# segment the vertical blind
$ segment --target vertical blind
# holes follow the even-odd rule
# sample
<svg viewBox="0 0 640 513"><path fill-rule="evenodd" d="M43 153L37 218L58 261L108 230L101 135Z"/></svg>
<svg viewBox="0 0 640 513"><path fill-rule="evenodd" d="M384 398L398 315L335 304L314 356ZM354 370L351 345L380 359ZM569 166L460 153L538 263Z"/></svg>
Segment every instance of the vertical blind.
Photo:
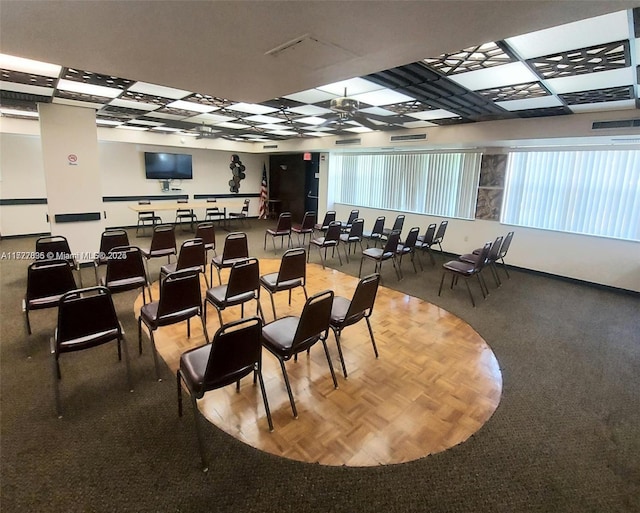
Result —
<svg viewBox="0 0 640 513"><path fill-rule="evenodd" d="M481 153L422 153L360 154L351 153L347 154L332 154L330 161L330 174L335 202L358 206L470 219L474 218L481 157Z"/></svg>
<svg viewBox="0 0 640 513"><path fill-rule="evenodd" d="M560 151L511 153L508 162L505 198L501 221L507 224L640 241L640 150L618 150L613 151Z"/></svg>

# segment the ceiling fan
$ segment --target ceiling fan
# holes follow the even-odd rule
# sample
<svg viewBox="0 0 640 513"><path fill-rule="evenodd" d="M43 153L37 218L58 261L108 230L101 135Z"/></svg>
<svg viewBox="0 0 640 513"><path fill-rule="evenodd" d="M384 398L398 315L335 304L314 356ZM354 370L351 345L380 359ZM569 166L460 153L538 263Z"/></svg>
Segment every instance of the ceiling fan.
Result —
<svg viewBox="0 0 640 513"><path fill-rule="evenodd" d="M348 97L345 88L344 96L332 99L330 103L329 107L335 114L327 118L319 127L325 127L337 123L340 127L349 121L354 121L363 126L372 130L391 130L403 128L401 119L399 117L378 115L370 113L365 113L360 111L360 102L356 99Z"/></svg>

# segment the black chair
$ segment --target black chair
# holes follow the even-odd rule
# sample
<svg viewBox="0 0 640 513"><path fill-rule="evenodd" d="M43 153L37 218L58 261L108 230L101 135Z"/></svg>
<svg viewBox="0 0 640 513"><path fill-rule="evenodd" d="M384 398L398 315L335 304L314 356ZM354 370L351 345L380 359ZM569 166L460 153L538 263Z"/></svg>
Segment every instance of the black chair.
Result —
<svg viewBox="0 0 640 513"><path fill-rule="evenodd" d="M216 256L216 245L215 228L213 222L204 222L197 224L196 229L195 238L199 238L203 240L204 245L205 249L205 256L209 251L213 251L213 255Z"/></svg>
<svg viewBox="0 0 640 513"><path fill-rule="evenodd" d="M497 287L501 287L501 282L498 275L496 265L496 261L500 253L503 242L503 236L498 236L493 243L490 250L485 263L485 266L489 266L493 277ZM475 264L480 257L481 251L476 253L475 249L473 253L464 254L459 257L459 260L465 262Z"/></svg>
<svg viewBox="0 0 640 513"><path fill-rule="evenodd" d="M200 317L202 324L205 339L208 343L206 327L203 317L202 299L198 274L190 269L169 274L165 279L160 281L160 296L159 301L152 302L142 306L138 320L138 331L139 351L142 355L142 323L147 327L152 346L155 370L157 379L161 382L158 358L154 335L154 331L161 327L187 320L187 337L191 336L190 319L196 316Z"/></svg>
<svg viewBox="0 0 640 513"><path fill-rule="evenodd" d="M61 354L92 348L109 342L116 341L119 361L124 350L128 389L132 391L128 352L124 333L118 319L109 290L104 287L98 286L68 292L61 297L59 302L57 328L54 335L51 339L50 351L53 358L53 369L54 389L56 412L60 418L62 414L59 385L61 377L59 361Z"/></svg>
<svg viewBox="0 0 640 513"><path fill-rule="evenodd" d="M228 234L226 237L222 255L215 256L211 261L211 285L213 282L213 268L216 268L220 284L222 284L221 277L221 269L227 268L231 268L235 262L249 258L248 249L248 244L247 235L242 232L234 232Z"/></svg>
<svg viewBox="0 0 640 513"><path fill-rule="evenodd" d="M438 244L441 253L443 252L442 245L441 245L443 241L448 225L448 221L447 220L443 220L440 224L437 231L432 243L432 245Z"/></svg>
<svg viewBox="0 0 640 513"><path fill-rule="evenodd" d="M143 299L143 303L146 304L146 296L145 289L149 294L149 301L153 301L141 250L137 247L133 246L120 246L111 249L108 254L106 275L99 285L105 286L112 294L142 288Z"/></svg>
<svg viewBox="0 0 640 513"><path fill-rule="evenodd" d="M277 319L273 295L279 291L289 290L289 305L291 305L292 288L302 287L306 299L308 299L306 288L306 252L304 248L294 248L285 252L281 260L279 271L276 273L270 273L260 277L260 285L269 292L271 301L274 319Z"/></svg>
<svg viewBox="0 0 640 513"><path fill-rule="evenodd" d="M330 224L336 220L336 211L327 211L322 222L323 223L318 223L314 224L314 231L318 231L323 233L326 232Z"/></svg>
<svg viewBox="0 0 640 513"><path fill-rule="evenodd" d="M412 227L410 230L404 242L399 243L397 247L396 252L399 257L398 266L401 276L403 276L402 267L402 260L405 255L410 255L412 265L416 274L417 270L415 264L416 255L422 270L423 269L422 264L415 250L416 248L417 238L419 234L419 227Z"/></svg>
<svg viewBox="0 0 640 513"><path fill-rule="evenodd" d="M450 261L443 264L443 272L438 293L438 296L440 296L445 277L448 273L452 275L451 286L452 289L458 278L462 277L464 279L473 307L477 306L476 305L468 283L468 279L476 276L478 280L483 297L486 299L485 288L486 287L481 276L481 272L484 266L492 244L491 242L487 242L484 246L479 256L478 260L474 263L463 262L459 260Z"/></svg>
<svg viewBox="0 0 640 513"><path fill-rule="evenodd" d="M156 215L155 211L151 210L144 210L138 211L138 214L136 230L136 236L139 236L139 231L142 226L143 237L144 235L146 226L150 226L153 228L158 224L162 224L162 220L160 216ZM140 200L137 205L149 205L151 204L150 200Z"/></svg>
<svg viewBox="0 0 640 513"><path fill-rule="evenodd" d="M209 198L206 202L211 205L206 208L205 214L204 221L216 221L224 223L225 219L225 209L220 210L220 209L217 205L217 200Z"/></svg>
<svg viewBox="0 0 640 513"><path fill-rule="evenodd" d="M274 429L262 374L262 350L261 341L262 321L255 316L224 325L215 334L211 344L207 344L181 354L179 369L177 375L178 416L182 417L182 382L191 397L199 449L204 472L209 470L202 436L199 425L197 399L201 399L207 391L224 387L235 382L238 391L240 386L240 379L252 373L254 374L254 385L257 377L259 382L270 431Z"/></svg>
<svg viewBox="0 0 640 513"><path fill-rule="evenodd" d="M364 220L360 218L352 220L349 232L340 234L340 241L344 246L345 255L347 263L349 262L349 255L351 252L351 246L359 243L361 252L363 250L362 243L364 224Z"/></svg>
<svg viewBox="0 0 640 513"><path fill-rule="evenodd" d="M190 225L190 230L193 231L194 229L194 224L197 224L197 218L194 213L193 209L187 208L178 208L176 211L176 216L174 221L174 225L178 225L182 226L182 223L186 220L188 220ZM177 202L179 204L188 204L188 199L178 199Z"/></svg>
<svg viewBox="0 0 640 513"><path fill-rule="evenodd" d="M206 307L207 303L211 304L217 311L220 324L222 327L223 323L221 311L232 306L241 305L241 317L244 317L244 304L249 301L255 300L257 304L257 313L264 320L264 316L261 308L260 299L260 283L259 264L257 258L247 258L234 263L231 268L228 283L210 288L206 291L204 307L204 320L206 324Z"/></svg>
<svg viewBox="0 0 640 513"><path fill-rule="evenodd" d="M102 232L99 252L94 261L94 268L96 281L96 285L99 285L99 275L98 273L99 267L107 264L107 258L109 251L115 247L129 246L129 241L127 231L120 229L108 229Z"/></svg>
<svg viewBox="0 0 640 513"><path fill-rule="evenodd" d="M396 231L391 231L383 248L368 248L362 252L362 254L359 271L359 278L361 277L362 265L364 260L367 259L374 260L375 264L374 273L381 273L382 263L387 260L391 260L397 276L398 280L402 278L396 262L397 249L400 239L400 232Z"/></svg>
<svg viewBox="0 0 640 513"><path fill-rule="evenodd" d="M372 274L361 279L357 286L352 299L350 300L341 296L335 296L332 307L330 321L330 326L334 333L345 380L347 377L347 372L341 346L340 339L342 331L346 327L357 323L364 318L366 321L374 351L376 358L379 356L369 318L373 312L373 308L380 280L380 274Z"/></svg>
<svg viewBox="0 0 640 513"><path fill-rule="evenodd" d="M36 260L40 260L45 259L49 260L54 259L63 259L69 262L71 268L77 272L79 285L82 287L82 277L79 263L71 251L68 241L64 236L54 235L50 236L44 236L37 239L35 244Z"/></svg>
<svg viewBox="0 0 640 513"><path fill-rule="evenodd" d="M386 240L392 231L397 231L401 234L405 219L405 214L398 214L391 229L385 228L383 229L382 240Z"/></svg>
<svg viewBox="0 0 640 513"><path fill-rule="evenodd" d="M500 251L496 258L496 262L500 261L508 279L510 278L507 267L504 261L504 257L505 257L508 251L512 241L514 233L513 231L509 231L503 241Z"/></svg>
<svg viewBox="0 0 640 513"><path fill-rule="evenodd" d="M318 248L319 251L323 269L325 268L325 264L327 248L332 248L332 254L334 253L340 242L341 228L341 223L335 221L330 223L325 233L325 236L310 239L307 260L308 261L312 245ZM337 251L340 263L341 266L342 264L340 253L339 250ZM324 247L324 258L322 253Z"/></svg>
<svg viewBox="0 0 640 513"><path fill-rule="evenodd" d="M385 220L385 216L380 216L375 219L374 225L371 232L364 232L363 237L367 239L367 249L369 246L369 241L374 241L374 247L377 247L378 241L382 240L382 235L384 227Z"/></svg>
<svg viewBox="0 0 640 513"><path fill-rule="evenodd" d="M355 219L357 219L359 215L359 210L357 209L352 209L346 222L346 223L342 224L342 225L343 232L347 232L350 230L351 226Z"/></svg>
<svg viewBox="0 0 640 513"><path fill-rule="evenodd" d="M298 244L300 247L304 247L306 240L306 235L308 234L312 237L315 223L316 225L316 213L312 211L305 212L305 213L301 224L294 224L290 230L297 235ZM300 236L302 233L302 243L300 243Z"/></svg>
<svg viewBox="0 0 640 513"><path fill-rule="evenodd" d="M293 413L294 418L298 417L297 411L286 369L285 362L294 357L299 353L308 350L318 341L322 342L333 381L334 387L339 388L326 342L329 328L329 324L334 293L328 290L310 297L306 302L300 317L288 316L276 320L265 325L262 332L262 345L277 358L282 370Z"/></svg>
<svg viewBox="0 0 640 513"><path fill-rule="evenodd" d="M161 266L160 271L160 279L162 279L171 273L187 269L195 271L204 275L205 281L208 288L209 282L206 273L206 250L203 240L198 237L193 239L188 239L183 242L176 262Z"/></svg>
<svg viewBox="0 0 640 513"><path fill-rule="evenodd" d="M177 254L177 248L175 234L175 226L168 224L164 225L159 225L154 227L151 243L149 249L142 249L142 252L147 261L153 258L167 257L167 262L170 263L170 257Z"/></svg>
<svg viewBox="0 0 640 513"><path fill-rule="evenodd" d="M431 246L433 245L437 225L434 223L428 225L427 229L424 235L418 237L416 244L416 249L419 249L424 252L424 251L428 252L431 263L435 266L435 259L431 250Z"/></svg>
<svg viewBox="0 0 640 513"><path fill-rule="evenodd" d="M241 221L242 226L244 226L244 220L248 218L250 199L245 199L241 208L240 212L229 212L228 217L230 220L237 219Z"/></svg>
<svg viewBox="0 0 640 513"><path fill-rule="evenodd" d="M291 247L291 240L292 218L290 212L282 212L279 216L277 225L275 229L267 229L265 232L263 249L266 250L266 244L267 236L271 235L274 250L274 254L276 254L275 238L277 237L281 238L281 248L283 247L284 237L288 238L288 248Z"/></svg>
<svg viewBox="0 0 640 513"><path fill-rule="evenodd" d="M57 307L60 299L67 292L76 289L76 285L71 266L65 259L52 259L50 260L37 260L29 265L27 275L27 286L25 298L22 305L25 316L28 335L32 334L29 311Z"/></svg>

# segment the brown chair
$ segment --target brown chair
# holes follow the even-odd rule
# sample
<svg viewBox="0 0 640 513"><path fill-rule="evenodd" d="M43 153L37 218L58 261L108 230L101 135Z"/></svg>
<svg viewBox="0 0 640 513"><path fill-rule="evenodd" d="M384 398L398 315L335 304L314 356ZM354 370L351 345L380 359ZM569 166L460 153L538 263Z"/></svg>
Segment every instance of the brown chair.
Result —
<svg viewBox="0 0 640 513"><path fill-rule="evenodd" d="M328 290L310 297L306 302L300 317L288 316L276 320L264 326L262 332L262 345L278 359L282 370L293 413L294 418L298 417L297 411L286 369L285 362L298 355L298 353L309 350L316 342L321 341L323 345L335 389L338 385L326 341L329 328L329 323L334 293Z"/></svg>
<svg viewBox="0 0 640 513"><path fill-rule="evenodd" d="M129 246L129 241L127 232L122 229L108 229L102 232L99 252L94 261L94 268L96 281L96 285L100 284L98 271L99 267L107 264L107 257L110 250L115 247L124 246Z"/></svg>
<svg viewBox="0 0 640 513"><path fill-rule="evenodd" d="M312 238L314 226L316 222L316 213L312 211L305 212L305 213L301 224L294 224L290 230L297 235L298 244L300 247L304 247L306 240L306 235L309 234ZM302 243L300 243L300 235L302 235Z"/></svg>
<svg viewBox="0 0 640 513"><path fill-rule="evenodd" d="M160 279L162 279L172 272L188 269L193 270L204 275L205 280L207 287L210 285L206 276L206 252L203 240L199 238L185 240L182 244L178 257L177 262L171 263L161 266L160 271Z"/></svg>
<svg viewBox="0 0 640 513"><path fill-rule="evenodd" d="M291 305L292 288L302 287L306 300L308 297L306 287L306 250L303 248L294 248L285 252L281 260L279 272L267 274L260 277L260 285L269 292L271 301L274 319L277 319L275 305L273 295L279 291L289 290L289 305Z"/></svg>
<svg viewBox="0 0 640 513"><path fill-rule="evenodd" d="M374 241L374 247L377 247L378 241L382 240L382 234L384 227L385 219L385 215L377 217L371 232L364 232L362 236L368 240L367 245L367 249L369 246L369 241Z"/></svg>
<svg viewBox="0 0 640 513"><path fill-rule="evenodd" d="M215 256L211 261L211 268L210 272L211 276L211 285L213 282L213 268L216 268L219 280L219 284L222 284L221 277L221 269L227 268L231 268L235 262L249 258L248 249L248 244L247 235L242 232L234 232L228 234L226 237L222 255Z"/></svg>
<svg viewBox="0 0 640 513"><path fill-rule="evenodd" d="M139 351L142 355L142 323L147 327L152 346L155 370L157 379L161 381L157 351L154 336L154 331L161 327L187 320L187 337L191 336L190 319L196 316L200 317L202 324L205 340L209 342L203 317L202 298L198 273L189 269L169 274L165 279L160 281L160 296L159 301L152 302L142 306L138 319L138 329Z"/></svg>
<svg viewBox="0 0 640 513"><path fill-rule="evenodd" d="M376 296L380 280L380 275L376 273L365 277L360 280L358 284L351 300L340 296L334 297L331 313L330 322L330 326L334 333L345 380L347 377L347 372L341 346L340 339L342 331L346 327L357 323L364 318L366 321L376 359L379 356L369 318L372 314Z"/></svg>
<svg viewBox="0 0 640 513"><path fill-rule="evenodd" d="M265 232L263 249L266 250L266 244L267 236L271 235L274 250L274 254L276 254L275 238L277 237L281 238L281 250L283 247L284 237L288 238L288 248L291 247L291 240L292 218L290 212L282 212L279 216L277 225L275 229L267 229Z"/></svg>
<svg viewBox="0 0 640 513"><path fill-rule="evenodd" d="M392 231L397 231L401 234L403 227L405 219L405 214L398 214L391 229L385 228L383 230L382 237L382 241L388 238Z"/></svg>
<svg viewBox="0 0 640 513"><path fill-rule="evenodd" d="M330 224L336 220L336 211L327 211L322 222L323 223L316 223L314 226L314 231L322 232L322 233L326 232Z"/></svg>
<svg viewBox="0 0 640 513"><path fill-rule="evenodd" d="M248 218L250 199L245 199L241 208L240 212L229 212L228 217L230 220L235 219L239 219L243 227L244 225L244 220Z"/></svg>
<svg viewBox="0 0 640 513"><path fill-rule="evenodd" d="M497 271L495 263L500 253L503 242L503 236L498 236L493 243L486 260L485 265L489 267L497 287L499 287L501 284ZM475 264L480 257L481 251L477 253L475 251L472 253L464 254L459 257L459 260L465 262Z"/></svg>
<svg viewBox="0 0 640 513"><path fill-rule="evenodd" d="M199 238L203 240L204 245L205 249L205 255L207 255L209 251L213 251L213 255L216 256L216 245L215 228L213 222L205 222L197 224L196 229L195 238Z"/></svg>
<svg viewBox="0 0 640 513"><path fill-rule="evenodd" d="M486 287L481 276L481 272L484 266L492 244L491 242L487 242L483 248L476 263L470 263L457 260L446 262L443 266L443 272L439 289L438 296L440 296L445 277L448 273L452 275L451 290L459 277L464 279L473 307L477 306L476 305L468 283L469 278L476 276L478 280L483 296L486 300L485 287Z"/></svg>
<svg viewBox="0 0 640 513"><path fill-rule="evenodd" d="M59 259L37 260L29 265L27 275L27 285L26 294L22 306L25 316L28 335L32 334L29 311L57 307L60 299L67 292L76 289L76 285L71 266L67 260Z"/></svg>
<svg viewBox="0 0 640 513"><path fill-rule="evenodd" d="M361 277L362 265L364 260L367 259L373 260L375 263L374 273L381 273L382 263L387 260L391 260L397 276L398 280L402 278L396 262L397 249L400 238L400 232L396 231L391 231L383 248L368 248L362 252L362 254L359 271L359 278Z"/></svg>
<svg viewBox="0 0 640 513"><path fill-rule="evenodd" d="M192 208L178 208L176 211L176 216L174 221L174 225L178 226L179 224L182 228L183 221L188 220L189 222L191 232L194 230L194 224L197 224L197 218ZM188 204L188 199L178 199L177 202L179 204Z"/></svg>
<svg viewBox="0 0 640 513"><path fill-rule="evenodd" d="M334 221L329 224L324 236L310 239L307 260L308 261L312 245L318 248L319 251L323 269L325 268L325 264L327 248L332 248L332 254L338 246L340 241L341 227L341 223ZM341 266L342 264L340 253L338 249L338 255ZM324 247L324 258L322 253Z"/></svg>
<svg viewBox="0 0 640 513"><path fill-rule="evenodd" d="M143 210L138 212L137 224L136 229L136 237L139 236L139 231L142 226L143 237L144 235L146 226L150 226L153 228L157 225L162 224L162 220L160 216L156 215L155 211L151 210ZM139 200L137 205L149 205L151 204L150 200Z"/></svg>
<svg viewBox="0 0 640 513"><path fill-rule="evenodd" d="M257 313L264 320L264 316L261 307L260 300L259 261L255 258L249 258L237 261L231 267L228 284L210 288L206 291L204 307L204 321L206 324L206 307L207 303L211 304L217 311L221 327L223 323L221 311L228 307L241 305L241 317L244 317L244 303L255 299L257 306Z"/></svg>
<svg viewBox="0 0 640 513"><path fill-rule="evenodd" d="M204 221L216 221L224 223L225 219L225 209L220 210L220 209L217 205L217 200L210 198L206 200L208 204L205 213Z"/></svg>
<svg viewBox="0 0 640 513"><path fill-rule="evenodd" d="M108 254L106 275L99 285L105 286L112 294L142 288L143 299L143 303L146 304L146 297L145 288L149 294L149 301L153 300L145 267L141 251L138 247L132 246L121 246L112 248Z"/></svg>
<svg viewBox="0 0 640 513"><path fill-rule="evenodd" d="M54 335L51 339L50 351L53 358L53 371L55 403L57 416L62 417L59 384L61 377L59 361L61 354L92 348L109 342L116 341L119 361L124 350L128 389L132 391L128 352L124 333L118 319L109 290L104 287L98 286L68 292L61 297L59 302L57 328Z"/></svg>
<svg viewBox="0 0 640 513"><path fill-rule="evenodd" d="M78 276L78 282L81 288L82 286L82 277L79 264L72 252L71 252L69 244L65 236L54 235L50 236L44 236L37 239L35 247L36 255L36 260L40 260L45 259L49 260L54 259L62 259L68 261L72 269L76 271Z"/></svg>
<svg viewBox="0 0 640 513"><path fill-rule="evenodd" d="M170 257L177 254L177 248L175 234L175 226L168 224L160 225L154 227L150 248L142 250L143 255L147 260L155 258L167 257L167 262L170 263Z"/></svg>
<svg viewBox="0 0 640 513"><path fill-rule="evenodd" d="M363 250L362 243L364 224L364 219L358 218L351 221L349 232L340 234L340 241L344 246L345 255L347 263L349 262L349 255L351 252L351 246L359 243L361 252Z"/></svg>
<svg viewBox="0 0 640 513"><path fill-rule="evenodd" d="M435 260L431 248L433 244L437 225L434 223L428 225L427 229L424 235L418 237L416 244L416 249L428 252L431 263L435 266Z"/></svg>
<svg viewBox="0 0 640 513"><path fill-rule="evenodd" d="M183 353L180 359L180 364L177 374L178 415L182 417L182 384L183 382L191 398L199 450L204 472L208 471L208 464L205 454L203 437L200 431L197 399L201 399L207 391L222 388L235 382L238 391L241 378L253 373L255 383L257 378L259 382L270 432L274 429L262 374L262 352L261 339L262 321L255 316L224 325L215 334L211 344L207 344Z"/></svg>
<svg viewBox="0 0 640 513"><path fill-rule="evenodd" d="M419 227L412 227L410 230L404 242L399 243L397 247L396 252L399 257L398 267L400 271L401 276L403 276L402 269L402 260L405 255L410 255L412 265L416 274L417 270L415 264L416 255L422 270L423 268L420 260L415 250L418 236L419 234Z"/></svg>

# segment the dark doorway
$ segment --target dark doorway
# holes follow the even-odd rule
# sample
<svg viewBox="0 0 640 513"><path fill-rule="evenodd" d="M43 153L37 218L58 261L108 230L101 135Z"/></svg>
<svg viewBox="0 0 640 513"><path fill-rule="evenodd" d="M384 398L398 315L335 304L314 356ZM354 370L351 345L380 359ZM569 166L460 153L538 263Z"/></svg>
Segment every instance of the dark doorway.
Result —
<svg viewBox="0 0 640 513"><path fill-rule="evenodd" d="M309 153L305 154L284 154L270 155L269 162L269 195L271 211L276 215L284 211L291 212L294 222L301 222L304 212L310 210L317 211L319 159L319 153Z"/></svg>

